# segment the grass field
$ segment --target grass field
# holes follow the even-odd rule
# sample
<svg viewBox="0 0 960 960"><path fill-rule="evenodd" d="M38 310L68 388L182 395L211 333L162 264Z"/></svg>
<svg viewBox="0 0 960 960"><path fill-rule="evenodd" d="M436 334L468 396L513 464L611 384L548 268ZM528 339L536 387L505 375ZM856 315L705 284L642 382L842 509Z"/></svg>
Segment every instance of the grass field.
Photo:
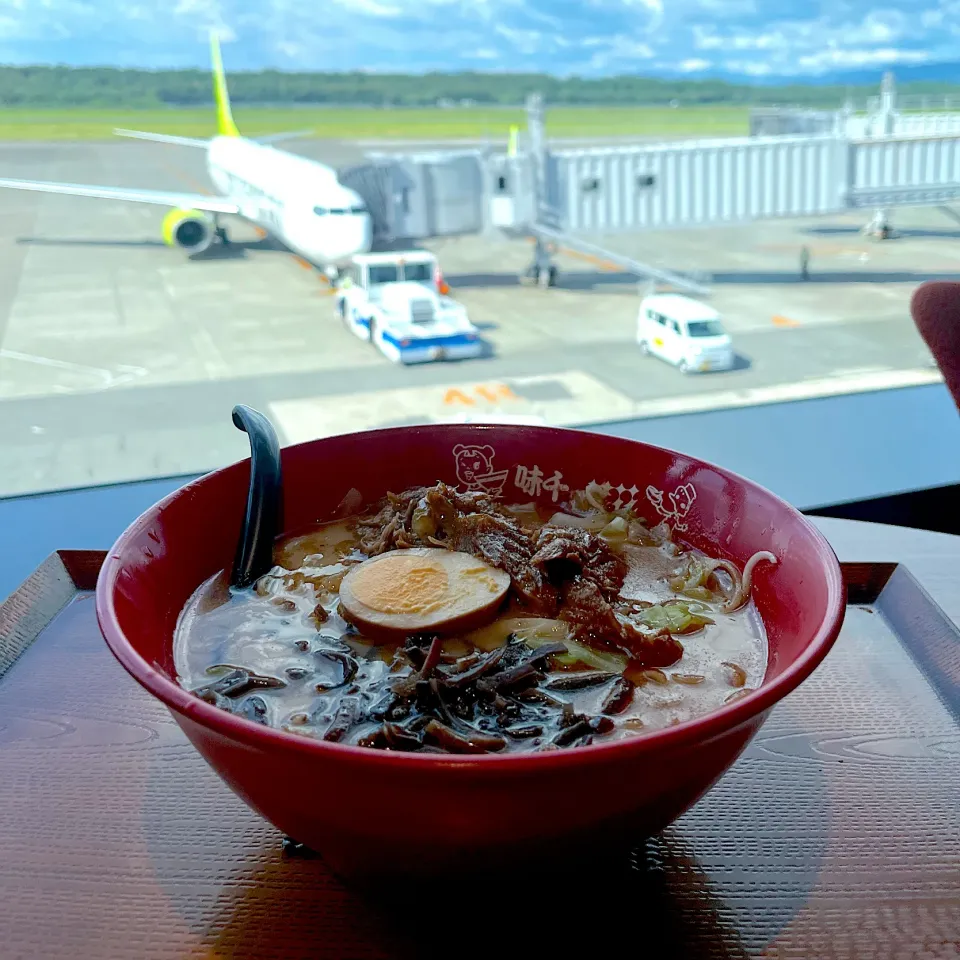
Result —
<svg viewBox="0 0 960 960"><path fill-rule="evenodd" d="M350 139L375 138L448 139L504 136L510 124L526 125L523 109L453 109L237 108L234 112L241 133L252 136L281 131L313 130L316 136ZM547 110L548 133L557 137L745 135L749 132L747 108L721 106L717 107L559 107ZM204 137L213 134L213 108L205 109L148 109L132 111L101 109L0 109L0 140L95 140L112 138L114 127L132 128L186 136Z"/></svg>

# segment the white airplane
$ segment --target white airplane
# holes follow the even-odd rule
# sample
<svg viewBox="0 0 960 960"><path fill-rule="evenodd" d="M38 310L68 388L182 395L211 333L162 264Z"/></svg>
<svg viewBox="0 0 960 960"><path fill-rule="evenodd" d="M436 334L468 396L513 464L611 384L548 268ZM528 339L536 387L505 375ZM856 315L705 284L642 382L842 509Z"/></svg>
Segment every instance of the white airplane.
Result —
<svg viewBox="0 0 960 960"><path fill-rule="evenodd" d="M208 174L222 195L216 196L173 191L147 190L0 178L0 187L155 204L172 207L163 220L162 233L165 242L193 254L203 252L217 240L229 242L219 218L223 215L236 215L264 229L290 249L332 274L355 254L370 250L372 231L371 216L359 194L339 183L333 168L268 145L299 134L279 134L258 139L242 138L233 120L217 35L211 32L211 50L218 134L208 140L129 130L115 130L118 135L206 149Z"/></svg>

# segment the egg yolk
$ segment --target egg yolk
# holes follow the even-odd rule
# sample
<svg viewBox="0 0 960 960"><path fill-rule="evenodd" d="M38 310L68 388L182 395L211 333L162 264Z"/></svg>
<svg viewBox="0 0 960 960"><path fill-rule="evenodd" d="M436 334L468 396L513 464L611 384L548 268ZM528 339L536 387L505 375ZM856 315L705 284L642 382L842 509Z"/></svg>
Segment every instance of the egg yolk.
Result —
<svg viewBox="0 0 960 960"><path fill-rule="evenodd" d="M490 568L484 565L476 567L463 569L461 572L462 576L469 578L471 583L471 589L475 589L472 585L476 584L476 587L485 589L492 594L500 592L501 586L495 577L491 575Z"/></svg>
<svg viewBox="0 0 960 960"><path fill-rule="evenodd" d="M356 599L371 609L381 613L394 614L429 613L437 610L448 600L449 580L446 570L433 559L403 553L398 553L357 569L353 578L352 588Z"/></svg>

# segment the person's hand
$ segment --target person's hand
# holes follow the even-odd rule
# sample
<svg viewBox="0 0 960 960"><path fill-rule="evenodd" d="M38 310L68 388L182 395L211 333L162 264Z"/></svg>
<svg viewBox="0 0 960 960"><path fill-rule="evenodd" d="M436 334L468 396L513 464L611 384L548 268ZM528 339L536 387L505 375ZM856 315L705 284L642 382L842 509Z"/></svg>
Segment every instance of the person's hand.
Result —
<svg viewBox="0 0 960 960"><path fill-rule="evenodd" d="M911 300L911 313L918 330L931 351L959 410L960 406L960 282L944 281L933 281L922 284L915 292Z"/></svg>

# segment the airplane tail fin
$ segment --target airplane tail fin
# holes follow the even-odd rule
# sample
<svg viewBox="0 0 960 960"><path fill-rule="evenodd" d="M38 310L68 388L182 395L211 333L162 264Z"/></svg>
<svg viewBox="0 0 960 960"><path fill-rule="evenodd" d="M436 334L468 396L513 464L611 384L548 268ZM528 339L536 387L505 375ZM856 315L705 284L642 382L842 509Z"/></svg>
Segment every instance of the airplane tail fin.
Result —
<svg viewBox="0 0 960 960"><path fill-rule="evenodd" d="M240 133L233 119L221 55L219 37L215 30L210 31L211 56L213 73L213 85L217 119L217 132L219 136L239 137Z"/></svg>

